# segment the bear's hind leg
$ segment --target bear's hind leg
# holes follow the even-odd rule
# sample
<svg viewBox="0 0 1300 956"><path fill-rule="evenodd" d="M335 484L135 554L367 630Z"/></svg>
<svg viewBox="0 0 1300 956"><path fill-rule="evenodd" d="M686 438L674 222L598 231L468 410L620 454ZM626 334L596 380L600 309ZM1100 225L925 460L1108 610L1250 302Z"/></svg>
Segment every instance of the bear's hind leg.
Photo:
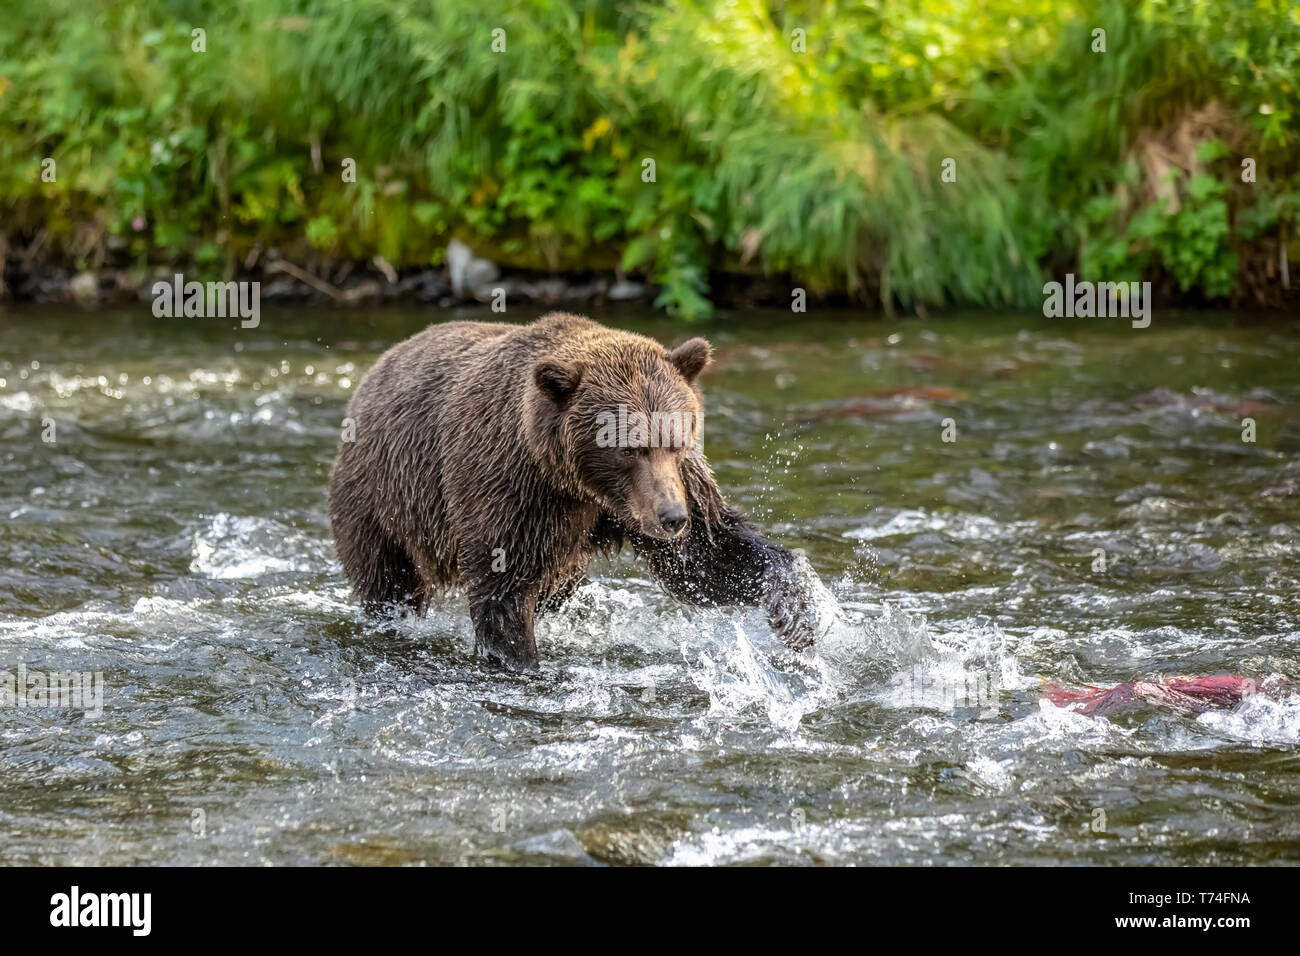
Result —
<svg viewBox="0 0 1300 956"><path fill-rule="evenodd" d="M348 534L335 534L336 546L345 572L367 613L378 613L390 605L404 603L421 610L423 588L415 566L404 549L390 538L375 524L366 521L364 527L348 529Z"/></svg>
<svg viewBox="0 0 1300 956"><path fill-rule="evenodd" d="M373 556L364 579L366 585L357 588L367 612L374 613L393 605L406 604L422 613L427 602L426 590L414 565L402 547L386 541Z"/></svg>

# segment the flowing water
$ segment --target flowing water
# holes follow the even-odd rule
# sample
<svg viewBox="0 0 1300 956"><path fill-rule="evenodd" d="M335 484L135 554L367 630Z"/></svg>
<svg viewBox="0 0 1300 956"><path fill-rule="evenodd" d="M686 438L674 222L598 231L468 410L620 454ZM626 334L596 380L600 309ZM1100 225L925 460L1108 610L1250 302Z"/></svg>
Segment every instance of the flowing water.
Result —
<svg viewBox="0 0 1300 956"><path fill-rule="evenodd" d="M787 653L755 612L690 610L667 597L628 554L593 566L594 583L566 613L540 622L541 674L509 676L476 667L464 600L452 594L424 618L381 627L360 614L333 555L325 509L325 485L348 395L380 351L443 313L267 312L256 330L223 320L153 320L145 306L125 312L14 311L0 317L0 671L102 673L103 710L32 706L0 708L0 858L6 863L891 863L1263 863L1300 860L1300 699L1255 696L1231 711L1192 716L1150 707L1102 719L1042 703L1039 678L1105 684L1165 673L1299 677L1300 339L1292 323L1160 314L1146 331L1119 321L980 316L902 323L842 314L827 322L742 312L701 330L630 312L594 316L674 342L703 330L718 352L708 377L705 448L724 491L774 537L803 549L841 608L816 651Z"/></svg>

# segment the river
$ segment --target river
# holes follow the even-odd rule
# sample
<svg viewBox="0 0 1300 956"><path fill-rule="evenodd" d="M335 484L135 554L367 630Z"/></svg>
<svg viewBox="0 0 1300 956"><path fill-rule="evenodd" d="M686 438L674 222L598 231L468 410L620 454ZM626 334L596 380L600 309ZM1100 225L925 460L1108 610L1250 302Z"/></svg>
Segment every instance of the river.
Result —
<svg viewBox="0 0 1300 956"><path fill-rule="evenodd" d="M1040 700L1041 679L1107 684L1152 675L1232 673L1300 679L1300 336L1295 325L1207 313L1157 313L1147 330L1120 320L978 315L900 322L836 311L821 318L749 311L691 327L638 310L592 316L673 343L704 333L718 360L706 377L705 451L726 494L775 538L805 551L843 616L814 652L789 654L756 613L688 609L664 594L629 553L600 563L573 609L538 624L541 673L514 677L477 667L464 600L453 595L393 631L368 622L349 593L331 546L324 491L347 399L378 353L446 312L267 310L254 330L221 319L155 319L146 307L91 313L37 306L0 313L0 671L101 673L103 709L0 708L0 860L12 864L676 864L1263 863L1300 861L1300 698L1252 697L1233 710L1193 716L1152 708L1094 718Z"/></svg>

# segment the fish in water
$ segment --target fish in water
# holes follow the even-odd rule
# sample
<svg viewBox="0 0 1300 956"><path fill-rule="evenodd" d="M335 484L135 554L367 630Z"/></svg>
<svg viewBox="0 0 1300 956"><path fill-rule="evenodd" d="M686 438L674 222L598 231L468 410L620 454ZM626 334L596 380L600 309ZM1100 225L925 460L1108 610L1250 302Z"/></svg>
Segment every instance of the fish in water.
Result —
<svg viewBox="0 0 1300 956"><path fill-rule="evenodd" d="M1056 706L1091 715L1102 716L1145 704L1167 707L1186 714L1198 714L1213 710L1228 710L1255 694L1263 693L1276 699L1297 693L1298 687L1280 679L1259 680L1237 675L1159 677L1118 684L1110 687L1072 686L1046 680L1042 688L1043 695Z"/></svg>

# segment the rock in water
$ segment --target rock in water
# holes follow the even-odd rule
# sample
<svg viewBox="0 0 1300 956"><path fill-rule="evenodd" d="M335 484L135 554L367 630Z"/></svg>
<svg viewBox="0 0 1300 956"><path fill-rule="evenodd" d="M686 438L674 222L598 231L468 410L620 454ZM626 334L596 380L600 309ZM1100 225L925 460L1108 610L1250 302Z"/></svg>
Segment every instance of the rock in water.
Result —
<svg viewBox="0 0 1300 956"><path fill-rule="evenodd" d="M476 257L471 249L459 240L453 239L448 245L445 256L449 276L454 294L460 298L487 298L491 291L487 286L499 276L499 268L489 260Z"/></svg>

